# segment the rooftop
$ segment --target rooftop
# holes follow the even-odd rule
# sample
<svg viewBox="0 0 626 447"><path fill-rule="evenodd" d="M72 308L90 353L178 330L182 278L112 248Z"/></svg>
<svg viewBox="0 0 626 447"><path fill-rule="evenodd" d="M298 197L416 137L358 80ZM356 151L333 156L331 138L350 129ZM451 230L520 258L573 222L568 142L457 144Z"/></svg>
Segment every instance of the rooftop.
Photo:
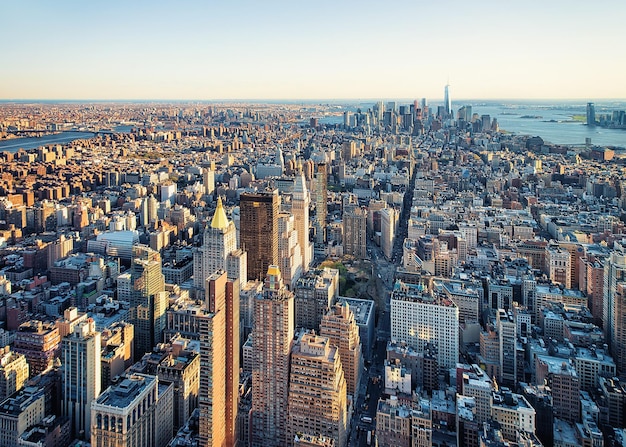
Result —
<svg viewBox="0 0 626 447"><path fill-rule="evenodd" d="M553 426L554 440L555 444L564 445L579 445L579 444L576 438L576 434L574 426L563 420L558 419L554 418Z"/></svg>
<svg viewBox="0 0 626 447"><path fill-rule="evenodd" d="M96 401L97 404L105 405L110 407L125 408L130 406L138 397L141 393L152 386L158 379L154 376L139 374L133 374L125 377L119 382L111 386L100 395Z"/></svg>
<svg viewBox="0 0 626 447"><path fill-rule="evenodd" d="M536 357L540 363L547 365L548 369L548 373L553 374L577 376L576 370L574 368L567 359L555 357L544 355L537 355Z"/></svg>
<svg viewBox="0 0 626 447"><path fill-rule="evenodd" d="M347 303L350 309L354 314L357 325L366 325L372 316L374 308L374 301L354 298L343 297L339 297L338 301L342 304Z"/></svg>
<svg viewBox="0 0 626 447"><path fill-rule="evenodd" d="M40 398L44 398L44 393L41 388L32 386L27 386L17 393L6 399L0 404L0 414L11 415L16 416L23 412L27 408Z"/></svg>
<svg viewBox="0 0 626 447"><path fill-rule="evenodd" d="M522 395L513 393L509 390L504 388L499 391L493 392L493 406L504 407L515 410L520 409L530 409L535 410Z"/></svg>
<svg viewBox="0 0 626 447"><path fill-rule="evenodd" d="M391 301L403 301L421 303L435 306L452 307L457 307L455 303L450 299L445 297L432 295L427 291L425 286L421 284L410 284L400 281L396 281L391 296Z"/></svg>

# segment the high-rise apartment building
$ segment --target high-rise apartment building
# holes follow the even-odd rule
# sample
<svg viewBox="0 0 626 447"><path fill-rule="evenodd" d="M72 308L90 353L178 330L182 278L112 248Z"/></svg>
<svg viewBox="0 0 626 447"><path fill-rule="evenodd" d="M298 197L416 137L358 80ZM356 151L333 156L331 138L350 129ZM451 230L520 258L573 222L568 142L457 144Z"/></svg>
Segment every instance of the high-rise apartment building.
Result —
<svg viewBox="0 0 626 447"><path fill-rule="evenodd" d="M428 292L422 284L417 285L397 282L391 295L391 339L400 342L405 342L419 352L423 352L427 344L432 343L437 347L437 359L440 369L448 369L454 367L458 361L459 349L459 309L451 299L437 296Z"/></svg>
<svg viewBox="0 0 626 447"><path fill-rule="evenodd" d="M497 330L499 338L499 346L500 382L507 385L515 386L517 382L517 365L516 360L517 326L511 313L503 309L498 309L496 316Z"/></svg>
<svg viewBox="0 0 626 447"><path fill-rule="evenodd" d="M346 385L338 348L332 345L327 337L317 336L311 333L305 333L293 348L291 358L291 370L289 380L289 396L287 444L291 446L298 433L326 436L334 440L336 446L346 446L347 406Z"/></svg>
<svg viewBox="0 0 626 447"><path fill-rule="evenodd" d="M74 327L72 333L63 338L61 360L63 367L63 377L62 408L64 415L70 419L74 437L81 439L90 439L91 421L91 403L99 396L101 389L101 334L96 330L94 320L90 318Z"/></svg>
<svg viewBox="0 0 626 447"><path fill-rule="evenodd" d="M159 253L144 245L138 245L133 248L133 255L131 267L130 278L132 288L130 301L131 309L131 322L134 326L135 356L141 358L146 352L150 352L155 345L162 341L163 332L166 326L166 312L168 300L165 290L165 280L162 271L161 258Z"/></svg>
<svg viewBox="0 0 626 447"><path fill-rule="evenodd" d="M226 344L225 348L226 356L226 383L225 387L226 393L226 439L227 445L237 445L236 425L238 416L240 369L240 298L239 296L240 288L238 280L229 280L226 284Z"/></svg>
<svg viewBox="0 0 626 447"><path fill-rule="evenodd" d="M226 438L226 429L225 425L226 395L225 349L226 343L225 331L226 317L224 309L225 305L225 294L226 276L222 270L222 274L217 273L208 277L206 281L207 304L205 308L206 314L199 319L200 327L200 351L201 355L200 376L199 401L200 418L199 423L199 446L223 446Z"/></svg>
<svg viewBox="0 0 626 447"><path fill-rule="evenodd" d="M381 235L380 244L383 252L387 259L391 259L392 255L398 216L394 208L385 208L380 210L380 217Z"/></svg>
<svg viewBox="0 0 626 447"><path fill-rule="evenodd" d="M313 250L309 238L309 206L310 202L309 191L307 190L305 176L301 171L296 174L292 196L291 211L295 219L295 228L297 231L299 243L302 255L302 265L303 273L307 272L312 259Z"/></svg>
<svg viewBox="0 0 626 447"><path fill-rule="evenodd" d="M588 254L588 255L578 259L579 267L579 288L587 295L589 302L589 308L594 318L593 323L599 327L602 327L603 317L604 283L604 267L600 259Z"/></svg>
<svg viewBox="0 0 626 447"><path fill-rule="evenodd" d="M174 384L174 390L173 427L175 432L186 423L197 406L199 386L200 357L196 352L184 350L175 343L174 348L159 364L157 368L157 375L160 379Z"/></svg>
<svg viewBox="0 0 626 447"><path fill-rule="evenodd" d="M269 266L278 264L278 232L277 217L279 212L280 200L277 189L272 191L252 192L242 193L240 197L240 236L241 248L248 252L248 280L261 279L266 272Z"/></svg>
<svg viewBox="0 0 626 447"><path fill-rule="evenodd" d="M295 303L296 327L308 329L319 330L321 320L337 299L339 295L339 271L335 269L325 268L322 270L312 270L298 280L292 289L295 295Z"/></svg>
<svg viewBox="0 0 626 447"><path fill-rule="evenodd" d="M247 283L247 252L240 249L235 250L227 256L226 271L230 281L238 280L241 291Z"/></svg>
<svg viewBox="0 0 626 447"><path fill-rule="evenodd" d="M349 205L344 209L343 220L343 230L344 254L348 254L358 258L367 258L367 249L366 245L367 239L367 210L358 206L353 205Z"/></svg>
<svg viewBox="0 0 626 447"><path fill-rule="evenodd" d="M359 330L355 320L354 314L347 303L343 304L337 303L322 319L320 326L320 335L329 339L331 345L338 347L347 387L347 393L355 397L358 395L358 390L363 359L361 349Z"/></svg>
<svg viewBox="0 0 626 447"><path fill-rule="evenodd" d="M200 383L199 398L200 420L200 447L213 446L236 445L235 423L237 418L239 374L239 332L238 283L229 281L225 270L220 270L206 278L206 300L202 315L197 316L200 328Z"/></svg>
<svg viewBox="0 0 626 447"><path fill-rule="evenodd" d="M253 346L253 370L252 374L251 447L281 447L289 444L287 437L289 370L291 347L294 334L294 295L284 287L278 266L272 264L268 269L263 292L254 299L254 318L255 322L252 334Z"/></svg>
<svg viewBox="0 0 626 447"><path fill-rule="evenodd" d="M474 399L474 415L473 420L480 426L489 421L491 417L491 412L493 401L494 386L488 375L477 365L472 365L468 371L461 372L457 370L457 376L461 376L459 393L463 395Z"/></svg>
<svg viewBox="0 0 626 447"><path fill-rule="evenodd" d="M203 245L194 252L194 286L201 296L204 290L206 278L218 270L227 270L227 264L228 256L235 251L237 247L236 234L236 229L233 222L228 220L220 197L217 198L217 207L209 227L207 227L204 233Z"/></svg>
<svg viewBox="0 0 626 447"><path fill-rule="evenodd" d="M279 267L285 284L290 290L300 276L302 275L303 269L302 249L299 243L299 236L295 228L295 215L287 212L282 212L277 215L278 232L279 236L278 241L278 251Z"/></svg>
<svg viewBox="0 0 626 447"><path fill-rule="evenodd" d="M202 172L203 176L203 181L204 193L208 195L213 194L215 187L215 172L209 167L204 167Z"/></svg>
<svg viewBox="0 0 626 447"><path fill-rule="evenodd" d="M60 348L60 338L58 328L51 324L42 322L37 320L32 320L20 325L16 334L14 345L14 351L25 356L30 368L30 375L34 376L39 374L52 366L55 358L57 358Z"/></svg>
<svg viewBox="0 0 626 447"><path fill-rule="evenodd" d="M626 254L621 246L606 258L604 264L604 289L603 312L603 327L606 339L612 354L615 357L618 370L623 373L625 364L621 366L614 346L620 336L625 335L620 331L624 326L620 327L617 313L620 299L624 300L624 294L618 296L618 284L621 282L626 282ZM626 362L626 357L624 357L623 362Z"/></svg>
<svg viewBox="0 0 626 447"><path fill-rule="evenodd" d="M24 355L14 352L13 353L8 346L0 349L0 402L4 401L9 396L23 387L29 376L29 366Z"/></svg>
<svg viewBox="0 0 626 447"><path fill-rule="evenodd" d="M541 355L536 355L535 360L536 382L539 385L544 383L550 387L552 398L553 408L555 417L574 423L578 421L580 416L580 381L574 367L569 361L556 357Z"/></svg>
<svg viewBox="0 0 626 447"><path fill-rule="evenodd" d="M315 205L316 215L315 219L316 235L316 244L323 244L326 240L326 234L325 230L326 226L327 208L327 167L325 163L319 163L318 162L314 180L315 190Z"/></svg>
<svg viewBox="0 0 626 447"><path fill-rule="evenodd" d="M610 336L611 346L611 351L615 359L618 372L622 374L626 373L626 282L618 282L615 288L615 292L612 296L611 311L610 311L612 319Z"/></svg>

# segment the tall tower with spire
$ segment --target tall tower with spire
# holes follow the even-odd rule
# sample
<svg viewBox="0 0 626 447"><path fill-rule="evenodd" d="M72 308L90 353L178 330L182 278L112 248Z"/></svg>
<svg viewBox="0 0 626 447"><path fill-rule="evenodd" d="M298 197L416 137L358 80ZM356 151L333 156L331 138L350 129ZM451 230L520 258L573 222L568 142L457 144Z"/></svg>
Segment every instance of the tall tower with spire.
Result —
<svg viewBox="0 0 626 447"><path fill-rule="evenodd" d="M216 210L210 225L205 229L203 244L194 254L194 285L196 290L203 291L205 287L205 279L218 270L227 270L227 259L229 255L237 249L236 234L236 230L233 222L228 220L220 197L218 197Z"/></svg>
<svg viewBox="0 0 626 447"><path fill-rule="evenodd" d="M450 86L449 82L448 82L445 87L444 92L444 104L446 116L451 116L452 111L450 93Z"/></svg>
<svg viewBox="0 0 626 447"><path fill-rule="evenodd" d="M310 199L303 173L301 171L296 174L292 198L292 213L295 218L295 225L298 235L298 240L302 253L303 274L307 272L312 258L312 246L309 240L309 209Z"/></svg>

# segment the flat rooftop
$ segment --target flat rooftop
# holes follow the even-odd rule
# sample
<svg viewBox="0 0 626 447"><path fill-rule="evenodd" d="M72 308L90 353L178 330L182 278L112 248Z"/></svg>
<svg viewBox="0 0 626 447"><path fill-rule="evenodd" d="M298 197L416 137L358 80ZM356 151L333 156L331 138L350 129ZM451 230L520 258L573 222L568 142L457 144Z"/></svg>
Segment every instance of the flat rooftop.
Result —
<svg viewBox="0 0 626 447"><path fill-rule="evenodd" d="M339 302L342 304L347 303L350 309L354 314L357 325L366 325L370 319L374 309L374 301L370 300L366 300L354 298L343 297L339 297Z"/></svg>
<svg viewBox="0 0 626 447"><path fill-rule="evenodd" d="M110 387L101 394L96 401L97 404L120 408L125 408L130 406L135 399L145 390L153 385L156 380L155 376L140 374L132 374L124 378L118 383Z"/></svg>

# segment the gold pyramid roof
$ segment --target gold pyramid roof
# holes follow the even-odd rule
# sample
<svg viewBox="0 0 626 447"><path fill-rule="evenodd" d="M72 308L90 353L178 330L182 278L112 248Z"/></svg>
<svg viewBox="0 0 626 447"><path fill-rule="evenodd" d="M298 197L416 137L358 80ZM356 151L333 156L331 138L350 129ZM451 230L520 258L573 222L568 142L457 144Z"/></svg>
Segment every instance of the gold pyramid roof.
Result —
<svg viewBox="0 0 626 447"><path fill-rule="evenodd" d="M225 211L222 205L221 197L218 197L217 202L217 207L211 223L211 227L215 229L226 229L229 224Z"/></svg>

